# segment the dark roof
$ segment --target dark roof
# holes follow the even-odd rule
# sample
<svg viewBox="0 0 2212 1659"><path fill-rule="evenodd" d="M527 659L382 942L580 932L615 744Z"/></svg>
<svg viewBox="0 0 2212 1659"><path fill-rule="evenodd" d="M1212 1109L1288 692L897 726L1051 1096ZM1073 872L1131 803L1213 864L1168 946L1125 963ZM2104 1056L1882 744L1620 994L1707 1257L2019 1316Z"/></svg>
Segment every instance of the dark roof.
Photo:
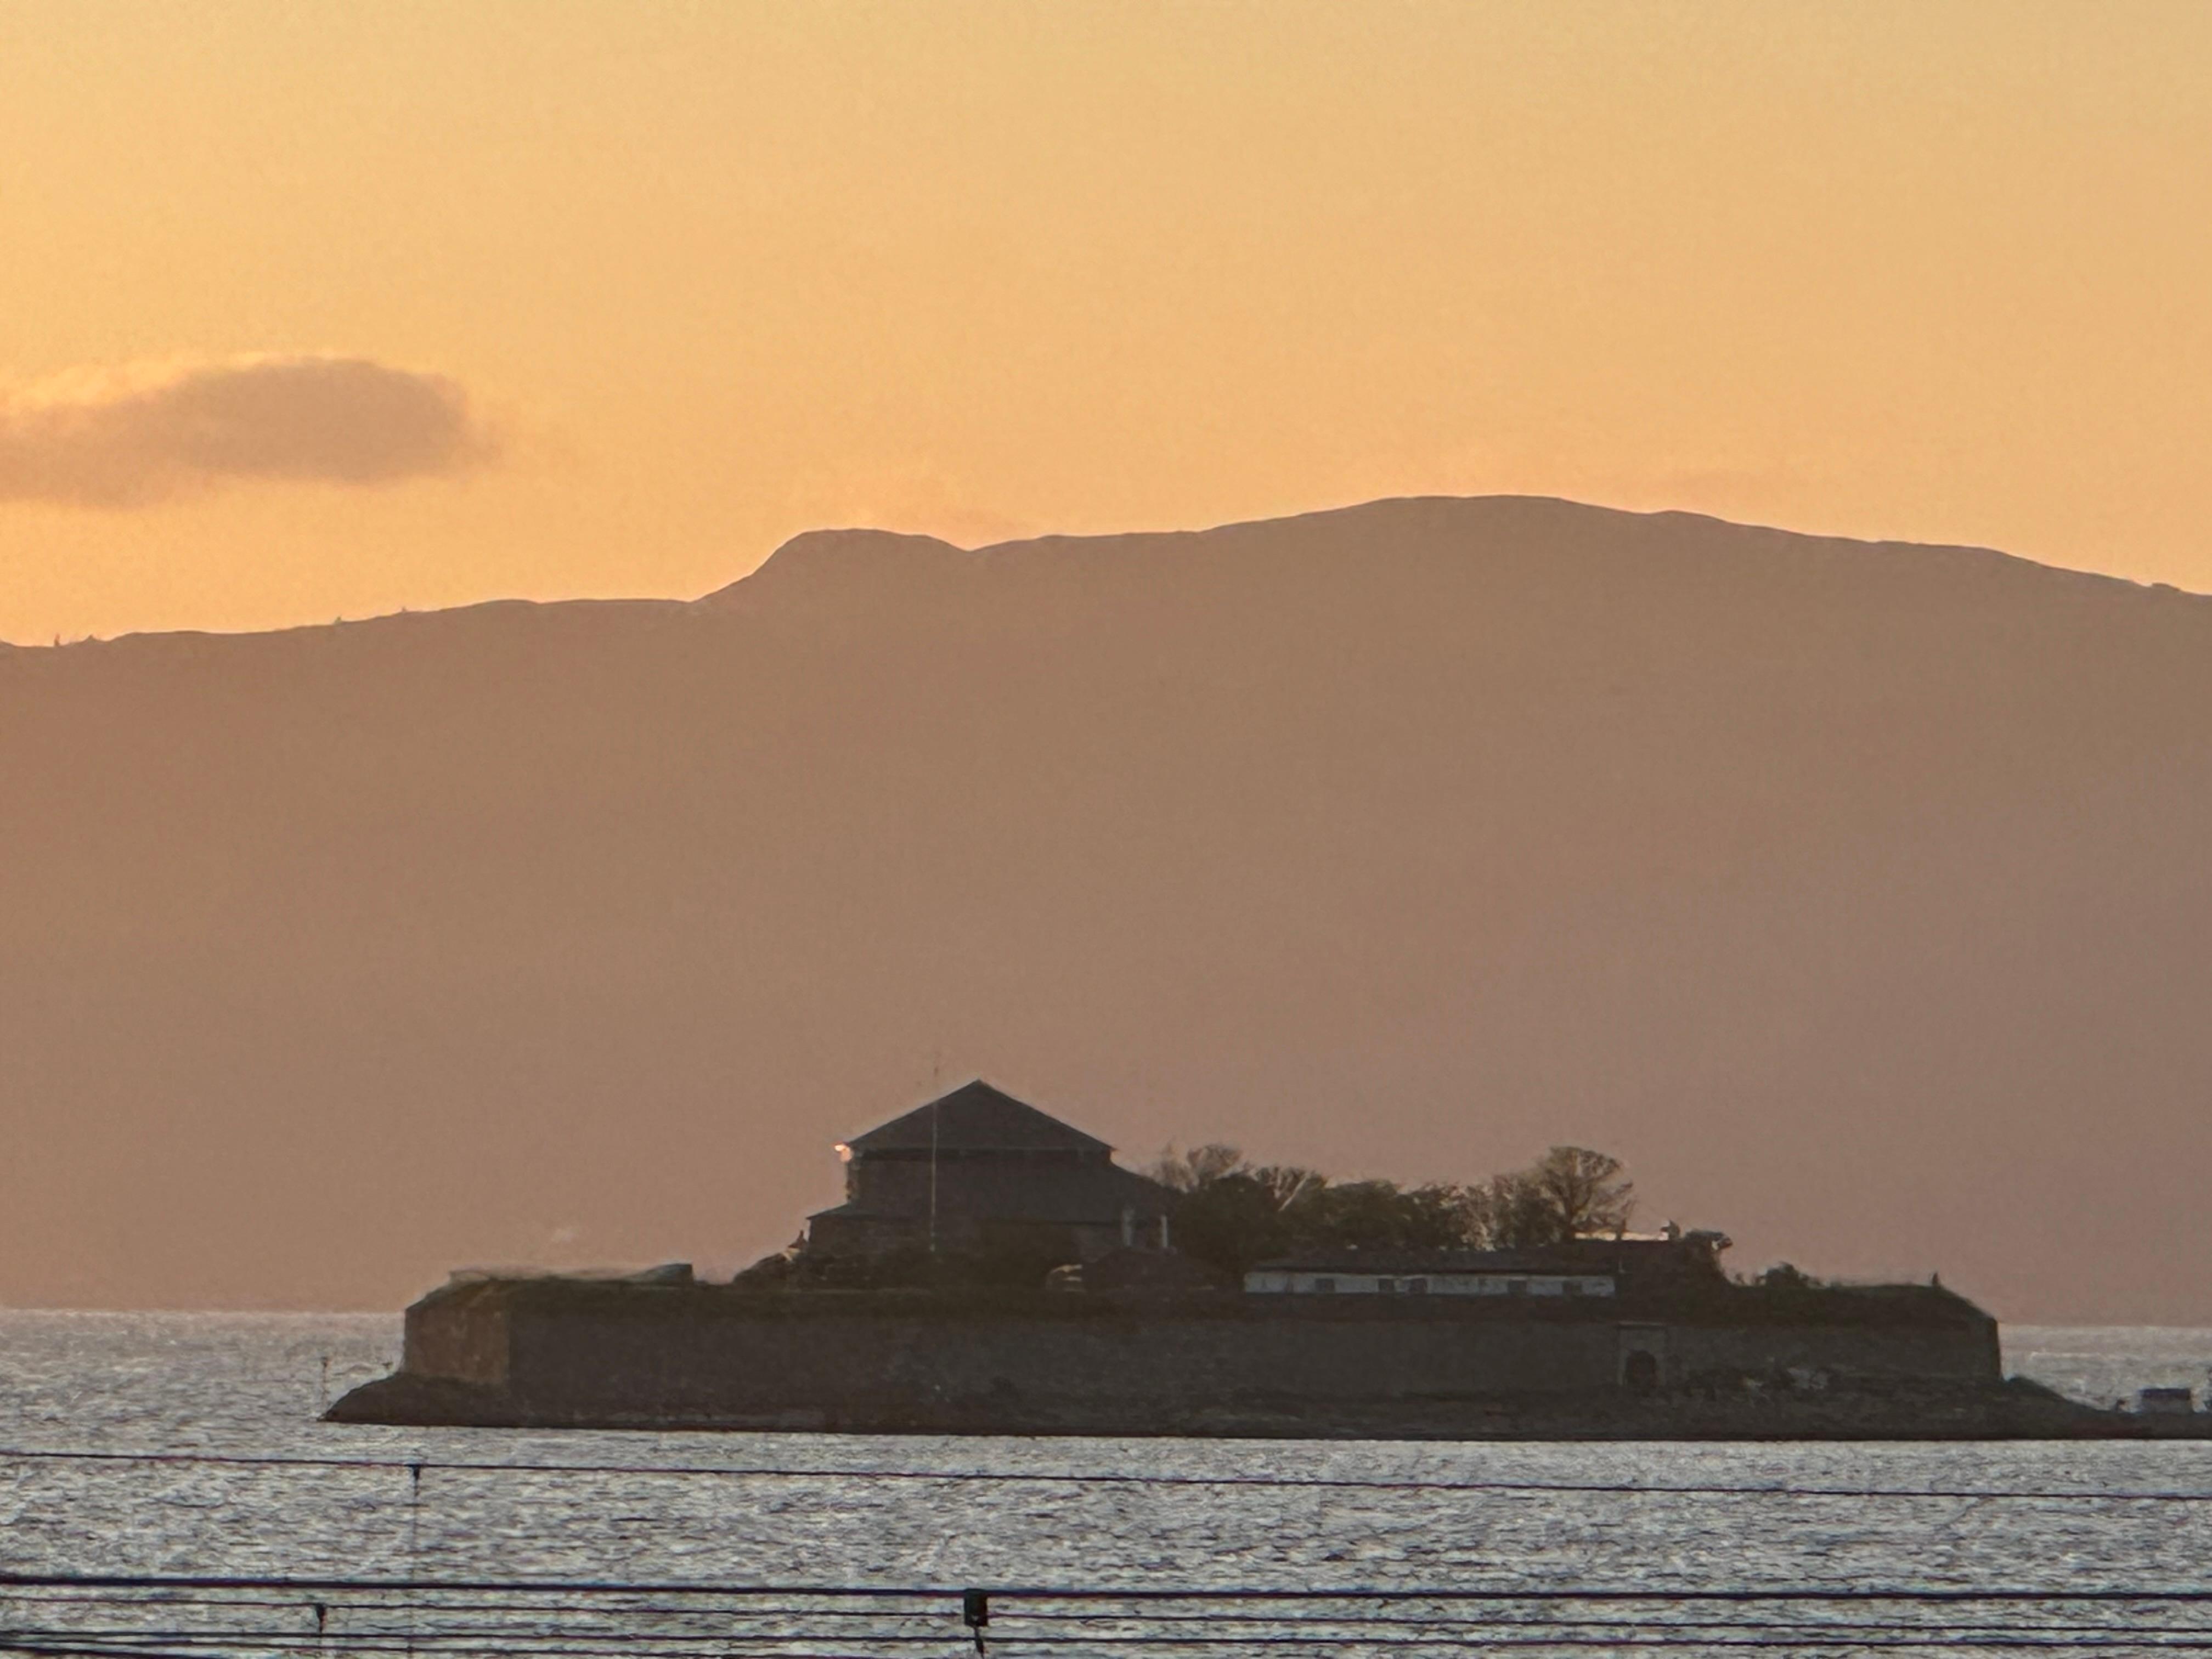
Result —
<svg viewBox="0 0 2212 1659"><path fill-rule="evenodd" d="M1109 1163L1067 1171L1068 1179L1033 1180L984 1192L957 1188L947 1196L943 1212L949 1224L963 1221L1018 1221L1109 1227L1119 1225L1124 1206L1135 1209L1146 1225L1166 1210L1170 1191L1152 1179ZM850 1201L810 1215L809 1221L831 1216L918 1224L927 1214L925 1211Z"/></svg>
<svg viewBox="0 0 2212 1659"><path fill-rule="evenodd" d="M933 1145L944 1151L1066 1151L1107 1153L1111 1146L977 1079L845 1143L856 1154L899 1150L927 1150Z"/></svg>
<svg viewBox="0 0 2212 1659"><path fill-rule="evenodd" d="M945 1212L975 1218L1109 1226L1118 1226L1124 1207L1135 1209L1141 1217L1164 1212L1172 1195L1167 1188L1146 1177L1101 1159L1063 1170L1052 1177L1039 1178L1018 1173L1012 1180L956 1191L950 1198Z"/></svg>
<svg viewBox="0 0 2212 1659"><path fill-rule="evenodd" d="M1406 1275L1430 1273L1511 1273L1578 1276L1606 1273L1611 1265L1589 1257L1548 1251L1395 1250L1328 1248L1296 1253L1258 1263L1255 1270Z"/></svg>

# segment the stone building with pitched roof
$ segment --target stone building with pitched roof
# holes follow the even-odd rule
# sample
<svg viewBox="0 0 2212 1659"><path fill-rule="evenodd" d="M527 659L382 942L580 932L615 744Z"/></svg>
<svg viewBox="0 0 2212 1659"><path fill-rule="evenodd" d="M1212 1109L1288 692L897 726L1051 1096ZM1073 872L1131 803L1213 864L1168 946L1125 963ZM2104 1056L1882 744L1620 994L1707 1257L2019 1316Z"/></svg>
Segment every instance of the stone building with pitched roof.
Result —
<svg viewBox="0 0 2212 1659"><path fill-rule="evenodd" d="M1170 1194L1161 1184L1115 1164L1110 1146L977 1079L837 1146L846 1164L846 1201L809 1217L803 1253L820 1258L880 1257L920 1251L953 1255L1012 1254L1068 1261L1089 1261L1117 1249L1166 1247Z"/></svg>

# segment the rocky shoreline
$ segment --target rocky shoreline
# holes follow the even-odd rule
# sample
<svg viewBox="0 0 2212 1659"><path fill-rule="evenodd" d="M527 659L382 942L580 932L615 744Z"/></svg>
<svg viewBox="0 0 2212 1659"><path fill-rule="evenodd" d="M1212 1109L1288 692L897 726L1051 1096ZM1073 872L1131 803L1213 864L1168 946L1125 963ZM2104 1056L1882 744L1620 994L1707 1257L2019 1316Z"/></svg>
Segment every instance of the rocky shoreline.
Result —
<svg viewBox="0 0 2212 1659"><path fill-rule="evenodd" d="M1231 1399L1185 1409L1103 1409L1025 1400L1002 1391L858 1410L792 1407L761 1411L695 1410L526 1395L489 1385L399 1372L356 1389L329 1408L327 1421L422 1426L1002 1436L1484 1441L1900 1441L2212 1439L2212 1413L2146 1414L2091 1407L2019 1377L1994 1387L1837 1387L1810 1393L1773 1391L1731 1398L1692 1394L1640 1397L1606 1389L1583 1395L1429 1397L1302 1402L1286 1397Z"/></svg>

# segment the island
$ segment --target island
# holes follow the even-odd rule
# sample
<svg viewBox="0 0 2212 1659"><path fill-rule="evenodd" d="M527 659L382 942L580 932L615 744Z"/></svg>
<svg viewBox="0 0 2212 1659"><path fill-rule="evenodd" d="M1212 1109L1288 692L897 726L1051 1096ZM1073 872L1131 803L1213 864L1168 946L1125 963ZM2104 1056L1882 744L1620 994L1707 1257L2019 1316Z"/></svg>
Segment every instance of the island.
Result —
<svg viewBox="0 0 2212 1659"><path fill-rule="evenodd" d="M702 1282L684 1263L619 1276L461 1273L407 1310L402 1366L336 1401L331 1420L401 1425L1054 1435L1480 1439L1896 1439L2203 1437L2204 1413L2100 1411L2003 1372L1996 1320L1942 1284L1837 1284L1780 1267L1746 1280L1723 1269L1728 1237L1709 1229L1629 1232L1630 1188L1610 1158L1560 1146L1534 1167L1469 1188L1330 1182L1310 1170L1251 1164L1228 1146L1165 1155L1149 1176L1120 1167L1106 1143L978 1079L845 1142L846 1202L811 1217L795 1244L721 1283Z"/></svg>

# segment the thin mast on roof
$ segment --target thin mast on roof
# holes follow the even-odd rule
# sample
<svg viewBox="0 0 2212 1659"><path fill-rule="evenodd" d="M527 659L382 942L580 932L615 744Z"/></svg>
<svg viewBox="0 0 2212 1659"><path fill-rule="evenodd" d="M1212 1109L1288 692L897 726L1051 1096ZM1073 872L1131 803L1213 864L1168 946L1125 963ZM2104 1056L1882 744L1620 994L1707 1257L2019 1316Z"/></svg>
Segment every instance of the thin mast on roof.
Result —
<svg viewBox="0 0 2212 1659"><path fill-rule="evenodd" d="M929 1202L927 1231L927 1253L933 1258L937 1253L939 1132L941 1112L941 1054L933 1058L931 1112L931 1147L929 1173Z"/></svg>

